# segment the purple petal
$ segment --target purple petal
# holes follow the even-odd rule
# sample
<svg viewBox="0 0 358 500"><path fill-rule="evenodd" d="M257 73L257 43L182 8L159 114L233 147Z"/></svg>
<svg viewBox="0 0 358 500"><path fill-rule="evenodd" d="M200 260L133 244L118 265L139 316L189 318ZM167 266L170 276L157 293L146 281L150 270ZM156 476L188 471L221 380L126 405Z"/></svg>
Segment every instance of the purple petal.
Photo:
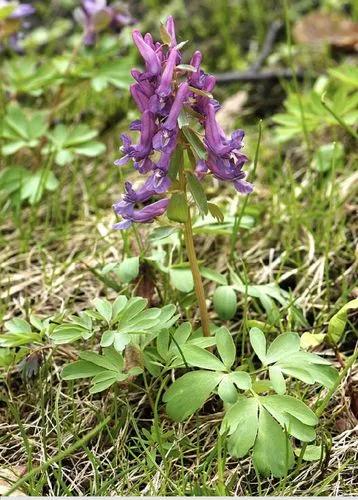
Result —
<svg viewBox="0 0 358 500"><path fill-rule="evenodd" d="M189 93L189 88L188 83L184 82L179 85L177 93L173 104L168 117L163 126L168 130L174 130L177 126L177 121L182 108L183 104L187 97Z"/></svg>
<svg viewBox="0 0 358 500"><path fill-rule="evenodd" d="M148 99L142 91L141 86L138 84L132 84L130 87L131 94L138 107L138 109L142 112L146 109L148 109Z"/></svg>
<svg viewBox="0 0 358 500"><path fill-rule="evenodd" d="M132 220L135 222L152 222L154 218L155 218L163 214L166 210L169 203L169 199L163 199L146 206L139 210L134 211Z"/></svg>
<svg viewBox="0 0 358 500"><path fill-rule="evenodd" d="M133 40L136 45L146 64L146 67L149 74L154 76L160 73L161 69L161 65L157 55L154 50L143 38L141 34L138 30L134 30L132 34Z"/></svg>
<svg viewBox="0 0 358 500"><path fill-rule="evenodd" d="M149 172L153 169L154 165L150 158L149 158L142 159L144 160L134 162L134 168L140 172L141 174L145 174Z"/></svg>
<svg viewBox="0 0 358 500"><path fill-rule="evenodd" d="M129 128L132 131L140 131L141 129L141 120L137 119L135 120L134 120L130 123Z"/></svg>
<svg viewBox="0 0 358 500"><path fill-rule="evenodd" d="M252 192L253 190L253 185L245 180L243 178L242 180L238 180L234 182L234 185L237 191L243 194L248 194Z"/></svg>
<svg viewBox="0 0 358 500"><path fill-rule="evenodd" d="M114 164L117 166L122 166L127 164L130 160L130 159L129 155L126 155L121 158L114 161Z"/></svg>
<svg viewBox="0 0 358 500"><path fill-rule="evenodd" d="M150 46L154 51L155 49L155 47L152 35L150 33L146 33L144 37L144 40L146 44Z"/></svg>
<svg viewBox="0 0 358 500"><path fill-rule="evenodd" d="M106 8L107 4L106 0L82 0L82 6L86 13L92 16L101 10L105 8Z"/></svg>
<svg viewBox="0 0 358 500"><path fill-rule="evenodd" d="M198 179L201 180L204 178L208 171L208 167L205 161L203 160L199 160L197 164L195 169L195 173Z"/></svg>
<svg viewBox="0 0 358 500"><path fill-rule="evenodd" d="M155 123L153 114L149 110L143 111L141 122L141 131L140 142L136 149L136 153L137 157L143 158L151 153L152 149L152 144L153 136L155 132Z"/></svg>
<svg viewBox="0 0 358 500"><path fill-rule="evenodd" d="M112 228L116 230L125 230L129 228L130 228L133 223L131 220L124 220L120 222L113 225Z"/></svg>
<svg viewBox="0 0 358 500"><path fill-rule="evenodd" d="M16 19L24 17L31 15L35 13L35 9L32 5L28 4L19 4L15 9L9 17L12 19Z"/></svg>
<svg viewBox="0 0 358 500"><path fill-rule="evenodd" d="M177 45L175 29L175 25L174 21L173 16L169 16L166 21L165 27L170 36L171 40L170 47L173 47Z"/></svg>
<svg viewBox="0 0 358 500"><path fill-rule="evenodd" d="M175 49L171 49L165 68L162 74L162 78L161 79L160 84L156 92L160 97L165 98L170 94L172 90L171 86L173 77L174 70L175 68L178 55L178 51L174 48Z"/></svg>

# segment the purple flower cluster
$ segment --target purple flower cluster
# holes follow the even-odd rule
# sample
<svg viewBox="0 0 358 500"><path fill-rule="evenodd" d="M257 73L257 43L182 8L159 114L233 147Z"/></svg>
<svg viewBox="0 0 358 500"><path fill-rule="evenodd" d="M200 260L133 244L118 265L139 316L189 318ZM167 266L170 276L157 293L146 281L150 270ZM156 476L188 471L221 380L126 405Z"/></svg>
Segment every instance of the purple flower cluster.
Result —
<svg viewBox="0 0 358 500"><path fill-rule="evenodd" d="M35 10L33 6L27 3L19 3L17 5L15 1L15 3L14 8L9 15L9 19L19 19L30 15L34 13L36 11ZM0 0L0 9L4 7L6 7L13 4L13 2L10 3L9 0Z"/></svg>
<svg viewBox="0 0 358 500"><path fill-rule="evenodd" d="M125 26L134 24L136 22L131 16L128 10L127 5L121 2L115 2L111 5L107 5L107 0L82 0L82 5L74 11L74 18L84 27L84 43L87 45L94 45L98 33L108 28L117 31Z"/></svg>
<svg viewBox="0 0 358 500"><path fill-rule="evenodd" d="M152 36L148 33L143 37L138 30L133 30L133 40L145 63L145 71L132 70L132 75L135 81L131 86L131 94L141 114L141 118L132 122L130 129L140 133L139 142L135 145L127 134L121 134L123 157L115 162L119 167L132 161L135 169L142 174L149 174L146 181L136 191L128 181L125 185L125 193L120 201L114 205L114 212L124 219L115 225L115 229L127 229L135 222L151 222L166 211L170 199L162 196L169 190L171 181L168 175L171 158L177 146L180 135L178 119L183 109L187 109L190 116L194 115L205 132L203 143L207 152L206 160L197 159L196 174L199 179L210 173L219 180L232 181L236 189L242 193L252 192L252 185L245 180L246 175L242 168L247 159L240 151L244 134L241 130L234 131L231 138L227 138L216 120L216 112L220 106L210 95L215 85L215 77L204 72L201 68L202 55L199 51L195 52L189 65L181 65L181 44L177 44L173 18L170 15L165 24L165 43L154 42ZM158 200L153 202L153 198L160 196Z"/></svg>
<svg viewBox="0 0 358 500"><path fill-rule="evenodd" d="M20 49L18 42L19 37L18 32L22 25L22 19L35 13L35 8L31 4L27 3L9 2L9 0L0 0L0 9L11 7L8 15L0 21L0 39L2 36L2 31L5 33L5 37L9 37L9 41L10 45L14 49L19 51ZM6 25L5 30L1 29L1 24L6 22L9 21L9 25Z"/></svg>

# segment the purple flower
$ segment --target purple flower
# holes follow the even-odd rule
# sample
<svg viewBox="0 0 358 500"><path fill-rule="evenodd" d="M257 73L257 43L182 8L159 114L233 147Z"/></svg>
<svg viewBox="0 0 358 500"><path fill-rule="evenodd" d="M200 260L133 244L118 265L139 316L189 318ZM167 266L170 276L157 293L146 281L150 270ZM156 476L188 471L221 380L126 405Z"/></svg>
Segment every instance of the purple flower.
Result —
<svg viewBox="0 0 358 500"><path fill-rule="evenodd" d="M208 149L208 155L207 164L208 168L216 178L226 181L232 181L236 189L240 192L245 194L252 191L253 186L245 180L246 174L242 169L248 158L239 151L242 147L242 142L244 135L243 130L236 130L230 139L227 138L216 120L214 107L211 103L207 105L205 124L205 143Z"/></svg>
<svg viewBox="0 0 358 500"><path fill-rule="evenodd" d="M219 157L209 153L207 164L208 168L217 179L224 181L232 181L236 190L244 194L252 192L253 186L245 180L246 174L242 169L243 166L247 159L244 155L241 155L241 160L233 155L228 158Z"/></svg>
<svg viewBox="0 0 358 500"><path fill-rule="evenodd" d="M177 126L177 122L178 118L183 106L184 102L188 96L188 92L189 88L188 83L184 82L179 85L177 93L169 114L166 120L162 126L167 130L174 130Z"/></svg>
<svg viewBox="0 0 358 500"><path fill-rule="evenodd" d="M121 202L114 205L113 207L116 214L122 217L123 221L114 225L114 229L128 229L134 222L139 223L145 223L152 222L157 217L161 216L166 211L169 201L168 199L164 198L153 203L145 206L139 209L135 209L133 204L129 204L125 202Z"/></svg>
<svg viewBox="0 0 358 500"><path fill-rule="evenodd" d="M244 132L239 129L233 132L231 139L227 139L223 131L216 120L214 107L211 103L207 105L205 124L205 143L210 151L219 156L228 154L235 150L241 149Z"/></svg>
<svg viewBox="0 0 358 500"><path fill-rule="evenodd" d="M28 4L19 4L15 9L10 15L9 18L12 19L19 19L25 17L26 17L35 13L35 9L32 5ZM1 4L0 2L0 6L1 8Z"/></svg>
<svg viewBox="0 0 358 500"><path fill-rule="evenodd" d="M10 2L7 0L0 0L0 9L2 8L11 7L4 18L0 20L0 38L7 38L10 49L11 48L17 52L21 53L22 49L19 42L20 38L19 30L26 24L22 23L22 19L35 13L35 9L30 3L24 3ZM4 30L1 29L5 21L6 25ZM2 44L0 41L0 51L2 48ZM6 23L7 20L12 22Z"/></svg>
<svg viewBox="0 0 358 500"><path fill-rule="evenodd" d="M125 182L125 193L122 199L128 203L142 203L148 201L152 197L158 194L165 192L169 187L171 182L169 178L164 175L158 170L153 174L147 178L147 179L137 191L134 190L130 182Z"/></svg>
<svg viewBox="0 0 358 500"><path fill-rule="evenodd" d="M134 30L132 34L133 40L137 47L144 60L146 65L147 73L145 76L154 76L159 74L161 70L161 66L159 58L155 51L150 39L143 39L142 35L138 30Z"/></svg>
<svg viewBox="0 0 358 500"><path fill-rule="evenodd" d="M140 141L138 145L133 145L130 137L125 134L121 135L123 145L121 149L124 155L120 160L116 160L115 163L118 167L124 165L132 158L135 162L135 166L140 172L145 173L151 169L152 163L148 157L152 151L152 142L156 127L153 114L148 109L143 113L140 125Z"/></svg>
<svg viewBox="0 0 358 500"><path fill-rule="evenodd" d="M183 81L178 88L176 96L172 105L171 106L170 111L165 121L161 124L161 128L153 138L153 143L154 149L166 152L173 152L175 148L178 129L178 118L183 106L184 102L188 96L188 84Z"/></svg>
<svg viewBox="0 0 358 500"><path fill-rule="evenodd" d="M200 180L202 180L208 172L208 167L205 161L203 160L199 160L196 166L195 171L196 177Z"/></svg>
<svg viewBox="0 0 358 500"><path fill-rule="evenodd" d="M151 222L166 211L169 202L166 194L171 184L168 174L171 161L179 141L185 141L185 147L191 147L191 155L197 159L195 174L200 181L210 173L219 180L231 182L240 193L249 193L253 188L245 179L246 175L242 168L248 159L240 152L244 133L240 130L235 131L229 139L217 123L215 114L220 104L210 95L215 86L215 77L204 72L201 67L202 55L198 50L193 54L190 63L195 70L177 66L181 60L180 47L177 43L173 17L168 17L165 26L167 34L163 43L154 41L150 33L143 35L137 30L133 31L133 40L139 51L145 64L145 71L133 69L131 73L135 81L129 89L140 113L141 117L130 124L130 130L139 132L139 140L135 145L127 134L121 134L123 144L121 148L123 156L114 163L120 166L132 161L134 168L142 174L148 174L147 178L138 189L134 189L131 183L125 182L125 194L114 207L114 212L124 220L114 226L119 229L125 229L135 222ZM180 132L179 117L184 108L188 119L196 120L196 125L192 126L191 134L201 141L200 132L196 130L198 126L206 128L202 146L206 151L206 157L197 157L197 148L192 147L186 133Z"/></svg>
<svg viewBox="0 0 358 500"><path fill-rule="evenodd" d="M159 97L164 98L168 96L172 91L172 83L174 70L178 56L178 52L174 47L170 52L166 65L161 78L159 87L156 89L156 93Z"/></svg>
<svg viewBox="0 0 358 500"><path fill-rule="evenodd" d="M175 47L177 44L176 37L174 20L172 16L169 16L167 19L166 24L165 26L167 31L170 36L171 40L170 47Z"/></svg>
<svg viewBox="0 0 358 500"><path fill-rule="evenodd" d="M98 33L108 28L110 28L116 31L120 29L124 26L134 24L136 21L131 17L125 4L119 3L112 6L107 6L107 0L82 0L82 5L74 11L74 18L84 27L84 42L86 45L90 45L94 44Z"/></svg>
<svg viewBox="0 0 358 500"><path fill-rule="evenodd" d="M136 83L130 86L130 88L131 94L138 107L141 112L144 112L148 107L149 100L147 96L144 91L143 87L140 84Z"/></svg>

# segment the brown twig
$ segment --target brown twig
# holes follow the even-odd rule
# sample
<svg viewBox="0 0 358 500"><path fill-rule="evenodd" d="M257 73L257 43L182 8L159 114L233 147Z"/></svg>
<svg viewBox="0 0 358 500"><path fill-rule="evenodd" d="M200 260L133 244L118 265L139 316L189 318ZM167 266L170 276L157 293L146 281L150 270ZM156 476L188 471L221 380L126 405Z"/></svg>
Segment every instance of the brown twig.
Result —
<svg viewBox="0 0 358 500"><path fill-rule="evenodd" d="M272 51L274 43L279 32L283 26L282 22L276 19L270 26L267 32L263 45L262 49L257 58L256 62L251 65L250 71L257 72L261 69L263 64Z"/></svg>
<svg viewBox="0 0 358 500"><path fill-rule="evenodd" d="M276 20L271 25L268 31L261 51L258 56L257 60L245 71L231 71L222 73L215 75L216 79L218 83L229 83L239 81L247 82L254 81L276 80L296 78L300 79L308 75L301 70L294 73L288 68L281 68L261 70L263 64L272 51L277 35L284 24L280 21Z"/></svg>

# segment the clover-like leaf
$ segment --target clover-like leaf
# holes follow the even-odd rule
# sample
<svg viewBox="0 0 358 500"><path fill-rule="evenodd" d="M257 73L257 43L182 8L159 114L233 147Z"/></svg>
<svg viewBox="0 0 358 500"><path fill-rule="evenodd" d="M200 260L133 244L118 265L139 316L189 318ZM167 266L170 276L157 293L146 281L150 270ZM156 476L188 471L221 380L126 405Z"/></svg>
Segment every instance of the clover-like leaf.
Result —
<svg viewBox="0 0 358 500"><path fill-rule="evenodd" d="M166 410L168 414L173 420L182 421L189 416L202 407L205 402L211 395L222 378L222 374L203 370L188 372L174 382L169 388L164 395L163 400L166 404Z"/></svg>
<svg viewBox="0 0 358 500"><path fill-rule="evenodd" d="M282 371L280 367L275 365L269 367L269 372L270 380L275 391L279 394L284 394L286 391L286 385L285 380L282 374Z"/></svg>
<svg viewBox="0 0 358 500"><path fill-rule="evenodd" d="M224 364L215 356L210 352L200 347L193 345L185 345L182 349L183 356L188 364L195 367L202 368L209 370L213 370L225 372L227 370Z"/></svg>
<svg viewBox="0 0 358 500"><path fill-rule="evenodd" d="M259 414L258 430L257 437L253 450L253 461L255 466L260 473L266 476L271 474L275 477L281 477L285 476L294 463L294 458L291 444L287 438L283 429L268 412L268 411L261 407Z"/></svg>
<svg viewBox="0 0 358 500"><path fill-rule="evenodd" d="M299 336L295 333L284 333L275 338L268 348L266 358L266 363L269 364L277 361L284 358L292 353L298 352L300 348L300 343Z"/></svg>
<svg viewBox="0 0 358 500"><path fill-rule="evenodd" d="M62 166L72 161L75 155L81 155L89 157L95 157L100 155L105 152L106 148L103 143L93 140L97 135L97 131L90 129L87 125L83 124L73 127L69 127L63 124L59 124L50 132L48 134L49 143L44 147L42 151L44 154L55 153L55 160L58 165Z"/></svg>
<svg viewBox="0 0 358 500"><path fill-rule="evenodd" d="M251 388L252 384L250 375L246 372L238 371L236 371L229 374L230 379L231 379L238 388L245 391Z"/></svg>
<svg viewBox="0 0 358 500"><path fill-rule="evenodd" d="M273 395L267 396L261 398L262 403L266 406L275 410L288 413L296 418L306 425L315 426L318 422L318 418L310 408L301 401L291 396L287 395Z"/></svg>
<svg viewBox="0 0 358 500"><path fill-rule="evenodd" d="M42 343L42 332L37 331L33 331L31 325L25 320L21 318L15 318L5 322L4 326L7 331L7 333L0 335L0 347L7 348L25 346L29 344L36 343Z"/></svg>
<svg viewBox="0 0 358 500"><path fill-rule="evenodd" d="M264 333L255 327L250 330L250 342L259 358L264 365L268 365L270 381L274 390L281 395L286 392L286 383L283 375L296 378L308 384L319 383L328 388L332 388L338 378L338 372L331 366L329 361L313 353L300 351L300 337L295 333L284 333L275 338L266 351L266 341Z"/></svg>
<svg viewBox="0 0 358 500"><path fill-rule="evenodd" d="M90 362L83 360L79 360L68 365L63 368L62 375L63 380L74 380L84 378L92 377L100 373L103 373L104 371L101 367Z"/></svg>
<svg viewBox="0 0 358 500"><path fill-rule="evenodd" d="M78 325L70 323L65 323L55 327L50 336L55 344L65 344L74 342L81 339L88 338L88 330Z"/></svg>
<svg viewBox="0 0 358 500"><path fill-rule="evenodd" d="M51 332L50 337L55 344L65 344L69 343L74 342L81 339L87 340L93 335L94 331L92 327L92 320L90 316L84 311L80 312L78 316L72 315L68 318L68 322L65 322L59 325L55 326Z"/></svg>
<svg viewBox="0 0 358 500"><path fill-rule="evenodd" d="M115 383L128 379L129 373L124 372L124 357L112 348L103 349L103 354L91 352L80 352L80 360L65 366L62 372L62 378L65 380L74 380L82 378L92 378L92 386L89 393L94 394L103 391Z"/></svg>
<svg viewBox="0 0 358 500"><path fill-rule="evenodd" d="M112 306L112 317L113 321L116 321L119 314L122 312L126 305L128 301L127 297L123 295L121 295L117 297Z"/></svg>
<svg viewBox="0 0 358 500"><path fill-rule="evenodd" d="M303 402L290 396L277 395L248 398L242 395L237 395L237 402L228 408L224 417L220 432L228 435L228 449L230 454L239 458L245 456L253 447L253 458L255 466L259 472L265 475L273 474L276 478L285 476L293 463L292 447L288 436L290 435L302 441L309 442L315 439L314 427L317 423L317 416Z"/></svg>
<svg viewBox="0 0 358 500"><path fill-rule="evenodd" d="M232 404L236 402L238 395L238 393L234 383L229 374L225 374L222 378L219 384L218 389L218 394L221 399L226 403L228 403Z"/></svg>
<svg viewBox="0 0 358 500"><path fill-rule="evenodd" d="M251 327L249 334L250 342L256 354L262 363L266 363L266 338L264 334L259 328L255 327L253 327L252 329Z"/></svg>
<svg viewBox="0 0 358 500"><path fill-rule="evenodd" d="M19 318L15 318L13 319L5 322L5 327L10 333L14 333L21 334L31 333L32 329L30 324L26 321L23 319Z"/></svg>
<svg viewBox="0 0 358 500"><path fill-rule="evenodd" d="M215 335L216 345L220 356L226 368L230 369L233 365L235 361L236 357L236 348L232 337L228 329L223 326L216 331Z"/></svg>
<svg viewBox="0 0 358 500"><path fill-rule="evenodd" d="M23 109L16 105L11 104L7 107L6 114L0 126L0 135L3 139L5 143L2 148L2 152L5 156L13 154L23 148L34 148L38 146L41 137L45 135L47 128L47 123L43 112L32 113L31 116L25 113Z"/></svg>
<svg viewBox="0 0 358 500"><path fill-rule="evenodd" d="M93 302L98 312L107 323L110 323L112 316L112 306L110 302L108 300L104 299L96 298Z"/></svg>
<svg viewBox="0 0 358 500"><path fill-rule="evenodd" d="M180 346L185 344L186 342L189 338L192 331L192 327L190 323L188 322L184 322L176 329L173 335L173 339L175 342L175 344Z"/></svg>

